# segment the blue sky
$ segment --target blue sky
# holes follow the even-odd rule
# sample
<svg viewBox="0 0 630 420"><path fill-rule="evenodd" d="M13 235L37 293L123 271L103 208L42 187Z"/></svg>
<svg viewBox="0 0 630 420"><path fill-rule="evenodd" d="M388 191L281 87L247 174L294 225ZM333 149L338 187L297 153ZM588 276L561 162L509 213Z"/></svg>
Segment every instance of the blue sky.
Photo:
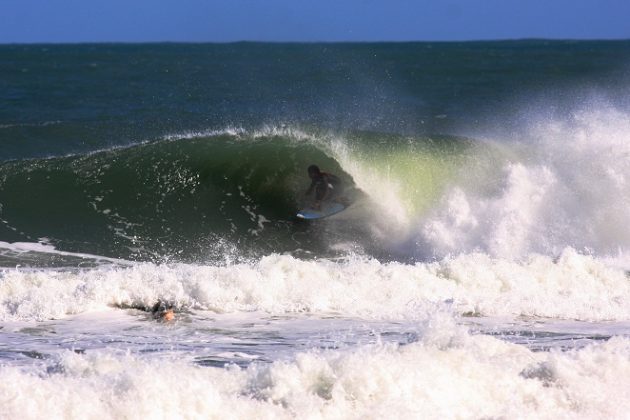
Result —
<svg viewBox="0 0 630 420"><path fill-rule="evenodd" d="M592 39L630 39L630 0L388 0L125 0L1 0L0 5L0 43L33 42L129 42L162 41L223 42L243 40L268 41L390 41L413 40L469 40L533 38Z"/></svg>

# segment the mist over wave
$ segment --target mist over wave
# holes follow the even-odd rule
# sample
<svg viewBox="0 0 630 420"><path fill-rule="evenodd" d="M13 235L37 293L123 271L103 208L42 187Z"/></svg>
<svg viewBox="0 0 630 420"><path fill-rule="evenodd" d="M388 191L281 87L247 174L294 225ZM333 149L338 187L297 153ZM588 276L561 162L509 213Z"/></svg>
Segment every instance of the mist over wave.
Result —
<svg viewBox="0 0 630 420"><path fill-rule="evenodd" d="M428 219L420 222L419 247L427 247L436 255L475 251L480 251L504 258L518 258L533 252L548 255L556 255L567 246L599 255L615 255L627 253L630 246L630 178L630 113L599 102L598 106L575 112L565 119L530 120L529 126L514 135L518 141L509 143L519 154L498 165L491 178L478 179L473 183L452 185Z"/></svg>

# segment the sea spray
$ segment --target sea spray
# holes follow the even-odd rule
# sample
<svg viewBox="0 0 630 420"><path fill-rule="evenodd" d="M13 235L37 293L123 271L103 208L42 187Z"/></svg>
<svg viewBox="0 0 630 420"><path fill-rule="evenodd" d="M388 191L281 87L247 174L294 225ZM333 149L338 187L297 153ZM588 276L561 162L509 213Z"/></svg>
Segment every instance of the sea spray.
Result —
<svg viewBox="0 0 630 420"><path fill-rule="evenodd" d="M0 275L0 314L3 320L43 320L108 307L151 306L159 299L183 308L218 312L261 311L271 314L309 313L316 314L333 314L370 319L419 319L434 305L450 303L458 313L479 316L532 316L592 320L624 320L630 316L630 285L625 271L609 267L590 256L580 254L569 248L557 259L535 254L522 263L490 258L487 254L464 254L438 262L413 264L385 263L361 258L344 261L307 261L288 256L270 255L257 262L215 266L138 264L128 268L104 268L77 270L35 270L5 269Z"/></svg>
<svg viewBox="0 0 630 420"><path fill-rule="evenodd" d="M515 148L528 151L519 158L499 166L491 184L494 188L485 188L481 185L452 186L442 199L442 205L435 208L431 217L420 221L419 252L427 252L422 248L429 248L434 255L475 251L487 252L491 255L506 258L519 258L534 252L556 256L566 245L602 256L613 255L630 246L630 229L627 222L630 218L630 192L628 176L630 172L630 117L627 113L601 104L599 109L577 111L565 119L536 122L520 135L520 143Z"/></svg>

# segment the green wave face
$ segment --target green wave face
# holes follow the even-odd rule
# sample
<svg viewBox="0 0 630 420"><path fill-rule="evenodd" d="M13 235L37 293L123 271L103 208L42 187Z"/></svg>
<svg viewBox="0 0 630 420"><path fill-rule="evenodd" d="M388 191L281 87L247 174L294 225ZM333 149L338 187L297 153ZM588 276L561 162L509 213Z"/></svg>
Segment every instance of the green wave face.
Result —
<svg viewBox="0 0 630 420"><path fill-rule="evenodd" d="M449 180L453 178L470 144L453 138L411 139L372 133L355 133L342 140L324 136L302 136L283 133L219 133L167 140L80 156L8 162L0 166L1 240L6 242L33 241L47 242L64 251L89 253L128 259L191 261L254 257L271 252L302 252L322 256L335 242L354 241L364 249L379 249L378 239L371 234L374 223L361 211L342 221L330 219L313 224L301 223L294 218L295 212L305 204L304 192L310 183L305 170L313 162L323 169L339 175L348 187L358 186L351 195L358 209L382 204L381 190L392 190L410 214L416 214L430 207Z"/></svg>
<svg viewBox="0 0 630 420"><path fill-rule="evenodd" d="M348 142L350 150L344 153L340 153L343 166L353 174L357 183L376 202L388 196L395 199L408 217L415 218L419 217L431 208L441 196L445 187L461 176L461 168L470 168L472 163L479 163L479 155L472 155L471 150L478 145L469 140L452 136L410 137L377 133L362 133L351 136Z"/></svg>

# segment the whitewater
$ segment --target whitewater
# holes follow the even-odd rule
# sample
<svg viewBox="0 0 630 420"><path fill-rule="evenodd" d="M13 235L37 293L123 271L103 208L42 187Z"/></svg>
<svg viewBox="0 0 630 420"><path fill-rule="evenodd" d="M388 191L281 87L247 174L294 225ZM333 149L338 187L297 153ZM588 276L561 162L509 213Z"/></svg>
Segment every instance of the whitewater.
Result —
<svg viewBox="0 0 630 420"><path fill-rule="evenodd" d="M625 418L630 409L630 110L622 99L594 88L569 105L566 87L561 102L539 97L499 109L502 97L491 87L480 115L451 117L460 106L474 114L469 102L411 83L420 60L434 77L453 67L434 58L504 53L530 48L510 68L524 69L540 51L627 49L626 45L483 43L471 45L325 45L325 63L345 64L340 57L355 56L348 73L371 86L378 76L356 76L372 54L386 57L372 68L393 65L410 92L423 91L412 100L390 86L373 90L381 105L395 91L395 120L382 111L379 118L330 123L330 108L317 104L312 119L270 118L268 105L235 105L244 92L220 93L221 83L248 79L231 60L245 60L254 66L321 46L277 45L189 46L185 56L171 46L103 46L77 51L91 66L75 71L87 80L106 80L99 67L116 65L128 72L126 56L138 54L137 71L173 66L169 53L181 58L175 72L201 71L208 54L221 56L231 71L219 75L211 93L198 94L213 105L200 111L195 98L178 104L194 116L174 113L164 101L161 117L179 121L161 126L133 99L112 86L105 118L87 102L79 107L86 114L75 118L47 107L33 122L0 113L0 135L8 146L0 157L0 388L0 418L438 418ZM340 176L354 203L340 214L310 224L295 219L295 212L305 203L306 167L313 162ZM302 75L301 93L324 99L327 87ZM335 99L346 104L356 100L356 85L338 80L345 90ZM18 63L30 67L43 52L25 49ZM157 303L175 309L171 322L151 311ZM280 77L257 89L283 96ZM483 82L519 84L518 71ZM591 81L609 80L583 69L578 59L573 64ZM319 63L320 70L331 77L344 69ZM461 88L480 84L457 72ZM233 51L262 53L263 58L236 57ZM214 111L237 121L208 121ZM97 61L111 47L114 64ZM373 115L376 104L361 103L361 111ZM121 103L128 105L129 117L118 112ZM194 74L185 80L214 81ZM295 104L299 113L312 102ZM75 142L87 132L91 142ZM314 64L304 59L303 73ZM13 57L7 46L0 57ZM77 65L67 56L58 62Z"/></svg>

